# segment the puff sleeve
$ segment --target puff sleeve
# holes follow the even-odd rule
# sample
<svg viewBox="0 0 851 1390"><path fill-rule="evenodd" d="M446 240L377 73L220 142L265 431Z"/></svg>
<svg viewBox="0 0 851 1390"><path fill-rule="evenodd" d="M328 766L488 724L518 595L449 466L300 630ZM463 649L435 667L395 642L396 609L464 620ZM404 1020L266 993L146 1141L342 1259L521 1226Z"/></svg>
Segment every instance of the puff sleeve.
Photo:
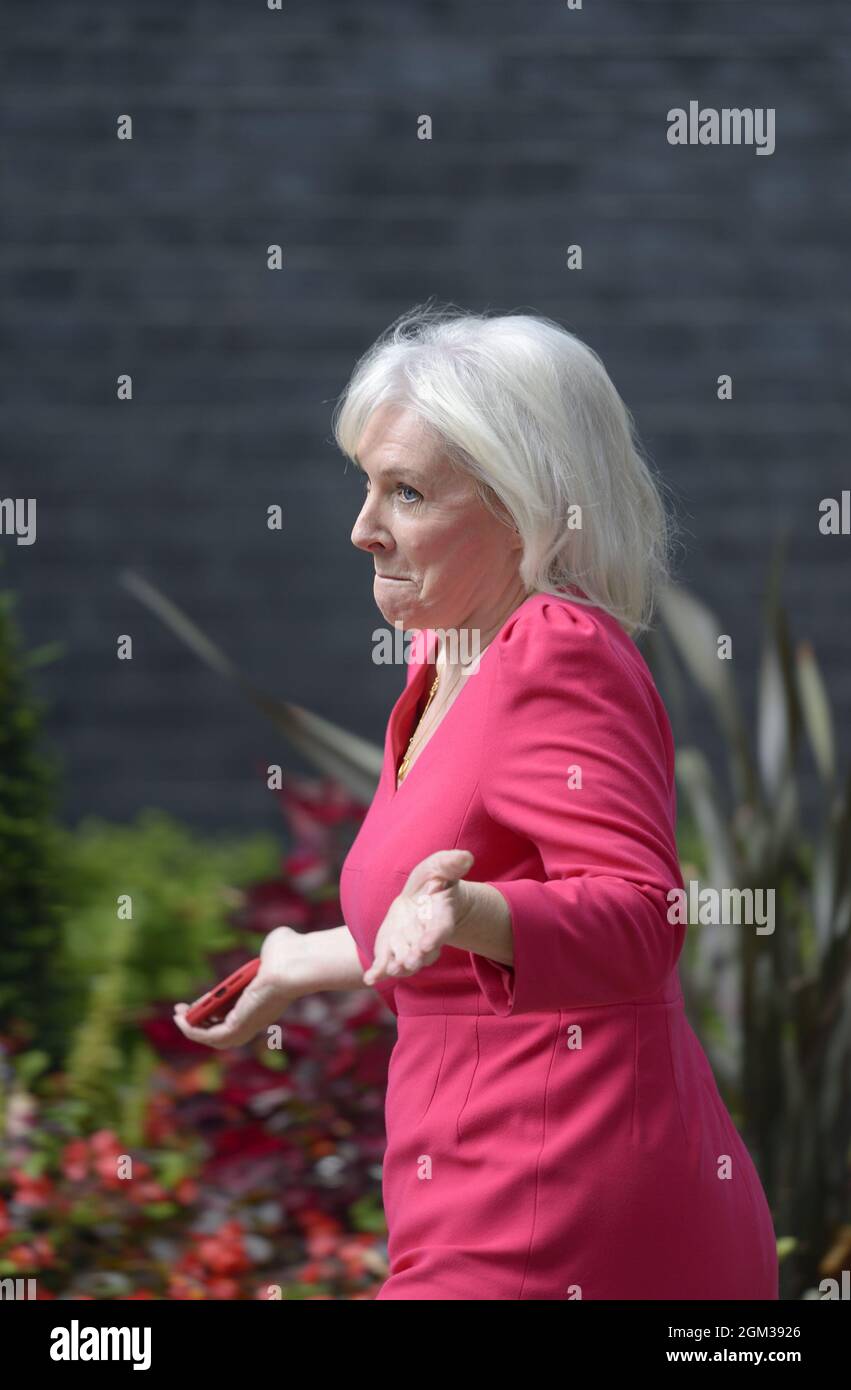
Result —
<svg viewBox="0 0 851 1390"><path fill-rule="evenodd" d="M668 921L670 889L683 887L675 839L676 806L673 773L673 741L665 707L641 656L614 620L576 604L554 600L508 626L499 637L484 736L480 790L487 817L510 834L524 876L487 879L507 900L512 922L514 962L510 967L470 952L471 966L491 1011L501 1016L651 999L664 986L681 950L685 927Z"/></svg>

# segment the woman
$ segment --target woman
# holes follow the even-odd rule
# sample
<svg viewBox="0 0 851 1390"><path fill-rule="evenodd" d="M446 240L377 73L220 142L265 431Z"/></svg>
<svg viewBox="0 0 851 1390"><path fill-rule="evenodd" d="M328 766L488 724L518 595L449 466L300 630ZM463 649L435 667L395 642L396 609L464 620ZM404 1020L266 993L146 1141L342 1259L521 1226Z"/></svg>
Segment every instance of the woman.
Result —
<svg viewBox="0 0 851 1390"><path fill-rule="evenodd" d="M388 1077L383 1182L390 1269L378 1299L777 1299L778 1270L771 1217L757 1173L720 1097L708 1061L685 1016L677 965L685 928L669 921L669 890L683 888L675 842L674 748L666 710L632 637L648 625L656 587L665 577L671 532L656 484L638 449L631 418L596 354L552 320L522 315L487 317L425 307L402 316L359 362L334 420L337 442L363 472L366 494L351 540L373 557L375 602L388 623L416 634L404 688L389 718L381 783L341 872L344 927L306 937L280 927L264 943L261 969L224 1024L205 1032L176 1019L184 1034L215 1047L239 1045L274 1020L290 999L317 989L375 987L398 1018Z"/></svg>

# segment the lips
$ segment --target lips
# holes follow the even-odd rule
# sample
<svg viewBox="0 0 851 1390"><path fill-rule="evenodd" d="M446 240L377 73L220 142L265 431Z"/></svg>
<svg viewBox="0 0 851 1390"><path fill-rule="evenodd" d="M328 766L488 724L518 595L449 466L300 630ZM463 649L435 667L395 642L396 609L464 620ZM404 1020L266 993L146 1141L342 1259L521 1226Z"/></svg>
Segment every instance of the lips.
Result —
<svg viewBox="0 0 851 1390"><path fill-rule="evenodd" d="M384 575L376 573L375 577L387 580L403 581L407 578L403 576L396 576Z"/></svg>

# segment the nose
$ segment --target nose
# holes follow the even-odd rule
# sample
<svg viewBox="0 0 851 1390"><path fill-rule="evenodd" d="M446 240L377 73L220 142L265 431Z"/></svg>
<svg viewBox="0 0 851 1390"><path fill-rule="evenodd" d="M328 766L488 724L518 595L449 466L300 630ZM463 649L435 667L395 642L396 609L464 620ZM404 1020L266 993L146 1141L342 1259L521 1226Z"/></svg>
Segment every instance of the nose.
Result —
<svg viewBox="0 0 851 1390"><path fill-rule="evenodd" d="M358 548L370 551L377 545L381 545L385 549L392 545L392 538L386 528L380 522L376 508L371 505L372 497L368 495L364 502L351 533L351 542Z"/></svg>

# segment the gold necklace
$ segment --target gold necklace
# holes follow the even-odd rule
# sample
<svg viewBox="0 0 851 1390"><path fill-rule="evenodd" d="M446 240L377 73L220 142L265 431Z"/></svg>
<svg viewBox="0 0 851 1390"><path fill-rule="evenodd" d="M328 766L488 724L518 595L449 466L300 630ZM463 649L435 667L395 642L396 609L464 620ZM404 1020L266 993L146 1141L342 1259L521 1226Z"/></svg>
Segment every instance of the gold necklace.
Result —
<svg viewBox="0 0 851 1390"><path fill-rule="evenodd" d="M401 782L407 773L412 747L417 733L434 696L440 677L440 672L438 671L430 691L428 699L411 737L404 757L397 770L397 787Z"/></svg>
<svg viewBox="0 0 851 1390"><path fill-rule="evenodd" d="M407 773L411 755L412 746L436 691L440 677L440 670L436 675L423 711L412 734L404 757L397 771L397 788ZM479 658L487 648L488 644L478 654Z"/></svg>

